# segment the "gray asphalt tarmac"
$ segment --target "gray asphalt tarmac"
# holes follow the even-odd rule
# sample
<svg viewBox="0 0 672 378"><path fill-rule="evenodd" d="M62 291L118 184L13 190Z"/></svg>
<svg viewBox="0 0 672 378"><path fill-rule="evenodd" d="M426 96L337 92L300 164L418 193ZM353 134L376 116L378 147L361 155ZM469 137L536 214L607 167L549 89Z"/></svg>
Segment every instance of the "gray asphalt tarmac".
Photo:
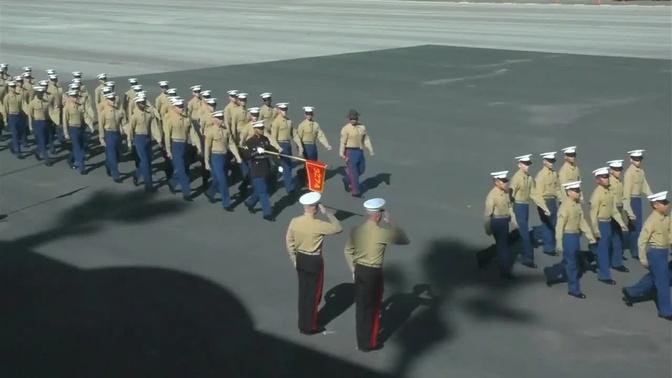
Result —
<svg viewBox="0 0 672 378"><path fill-rule="evenodd" d="M201 294L211 287L228 293L225 298L269 345L283 345L270 365L287 374L305 361L292 355L296 347L333 364L322 375L343 366L360 369L359 376L462 377L670 376L670 324L657 318L652 301L627 308L621 303L620 286L633 283L645 273L636 261L626 261L632 273L613 273L619 285L607 288L590 272L581 280L588 299L580 302L567 296L564 284L547 289L541 271L515 266L520 279L507 285L498 280L494 267L478 271L473 255L493 242L482 233L482 202L490 186L489 171L514 168L513 156L555 150L576 143L586 191L593 191L590 171L634 148L647 148L646 167L654 191L672 188L671 77L670 60L516 51L513 35L499 40L502 50L426 45L435 41L430 30L407 41L394 38L394 29L378 34L409 8L373 12L376 2L362 2L367 17L389 20L368 32L370 40L358 46L332 31L341 20L328 7L332 40L345 40L346 46L329 46L327 37L316 38L325 51L312 50L309 43L270 48L262 41L246 58L216 50L209 61L190 56L203 45L216 43L213 37L187 46L185 37L174 37L177 52L161 54L155 46L138 59L129 28L119 32L129 51L127 62L117 50L94 49L90 32L82 48L91 59L81 60L75 49L61 55L42 50L34 35L7 34L5 18L22 10L14 4L3 4L3 58L14 66L53 64L64 73L79 67L91 74L102 71L138 76L151 92L156 81L168 78L187 97L189 85L201 83L223 100L226 88L239 88L254 94L273 90L275 102L290 101L290 116L298 123L301 105L317 106L317 118L334 146L349 108L357 108L371 133L377 156L367 159L368 197L382 196L389 200L389 211L410 234L411 246L390 248L386 261L386 344L383 350L367 355L354 350L354 308L347 301L351 279L342 255L345 234L329 239L325 247L328 332L309 338L296 333L296 279L283 246L284 228L301 207L293 203L283 210L275 223L266 223L240 206L230 215L201 197L186 205L163 186L154 196L142 196L129 182L114 185L101 167L82 177L69 170L62 160L51 169L0 150L0 208L10 216L0 226L5 286L22 290L4 294L22 306L8 306L16 329L33 329L42 345L70 346L67 324L78 328L78 317L53 324L48 319L68 319L68 310L59 308L60 298L76 309L111 303L127 309L121 330L141 335L143 329L131 314L136 313L150 324L164 324L159 333L213 335L221 344L237 344L217 329L208 308L226 313L213 297ZM546 50L573 48L578 53L669 57L669 43L651 31L669 29L669 21L645 7L621 7L637 14L619 22L638 24L649 37L607 42L593 37L574 44L560 30L577 30L577 24L558 26ZM188 356L167 359L166 345L171 342L218 360L229 355L217 346L190 349L189 336L165 340L146 354L165 376L197 363ZM344 192L338 174L328 180L324 202L340 210L346 230L360 222L361 202ZM113 310L95 313L106 320L77 333L78 346L116 320ZM24 337L2 355L37 357L35 343ZM83 290L98 301L75 301L61 283L76 275L77 293ZM467 14L499 18L505 8L459 8ZM511 12L571 12L574 8L515 6ZM407 44L422 46L307 58L301 57ZM60 372L47 357L27 371ZM334 152L320 151L320 157L335 171L341 164ZM418 19L435 15L433 4L414 5ZM414 285L430 284L435 297L412 295ZM607 12L612 26L618 8L579 7L587 12ZM182 311L156 311L171 302L185 302ZM121 15L91 11L91 18L124 19ZM184 276L206 281L208 286L182 284ZM297 58L263 63L226 65L283 58L282 53ZM173 11L168 6L155 18L163 23ZM181 32L196 19L180 15ZM538 255L540 267L560 260ZM153 280L155 270L171 274L170 279ZM294 4L285 11L297 15L306 9ZM159 29L154 46L170 39ZM593 32L602 28L586 19L586 28ZM487 34L476 38L483 44L494 43ZM278 189L272 200L283 201L284 189ZM135 296L152 305L128 304ZM100 289L101 284L124 289L112 292ZM132 161L122 164L122 172L132 172ZM507 20L513 30L526 21ZM226 25L248 24L234 17ZM104 155L96 155L89 163L100 164ZM282 27L297 33L296 22ZM175 63L170 55L191 58ZM38 56L53 56L54 61L38 60ZM112 367L119 357L110 352ZM124 84L125 75L114 79Z"/></svg>

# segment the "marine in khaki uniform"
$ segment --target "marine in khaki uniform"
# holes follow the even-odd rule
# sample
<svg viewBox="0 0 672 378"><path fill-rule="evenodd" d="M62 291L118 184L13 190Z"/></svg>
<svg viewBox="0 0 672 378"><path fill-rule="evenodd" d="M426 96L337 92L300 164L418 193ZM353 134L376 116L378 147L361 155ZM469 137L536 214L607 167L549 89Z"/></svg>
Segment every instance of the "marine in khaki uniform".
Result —
<svg viewBox="0 0 672 378"><path fill-rule="evenodd" d="M382 269L386 247L391 244L401 245L410 243L407 235L396 223L384 208L385 200L381 198L375 198L366 201L363 205L366 210L366 219L364 223L354 228L350 234L344 250L346 260L353 274L355 285L356 325L357 345L359 350L365 352L378 349L382 347L378 339L378 334L380 327L382 297L384 289L383 273Z"/></svg>
<svg viewBox="0 0 672 378"><path fill-rule="evenodd" d="M560 150L564 156L564 163L558 172L558 176L559 184L562 185L568 182L581 181L581 174L580 170L577 165L576 160L576 146L566 147ZM564 199L565 191L560 191L560 194L558 198L561 203Z"/></svg>
<svg viewBox="0 0 672 378"><path fill-rule="evenodd" d="M609 171L607 167L603 167L592 171L596 179L597 186L592 195L590 201L591 208L590 213L591 226L595 237L599 239L597 247L598 280L609 285L614 285L615 281L611 278L610 266L622 266L622 249L612 248L612 220L618 223L622 230L626 230L627 228L616 206L616 202L612 192L609 189Z"/></svg>
<svg viewBox="0 0 672 378"><path fill-rule="evenodd" d="M288 116L288 103L283 103L276 104L277 111L276 116L271 125L270 137L269 139L277 143L281 148L280 152L285 155L292 155L292 143L294 139L294 130L291 119ZM292 173L292 161L288 158L280 158L283 183L287 193L293 193L296 188ZM299 155L303 155L303 148L299 144L298 149Z"/></svg>
<svg viewBox="0 0 672 378"><path fill-rule="evenodd" d="M627 225L627 220L628 218L623 206L623 185L622 181L623 160L621 159L608 161L606 162L610 172L609 183L610 181L609 190L613 194L616 207L621 217ZM624 250L627 246L627 231L623 231L618 223L612 220L613 248ZM629 269L623 265L624 255L620 260L620 265L617 261L615 264L612 262L614 269L623 272L629 272Z"/></svg>
<svg viewBox="0 0 672 378"><path fill-rule="evenodd" d="M303 157L310 160L318 160L317 144L318 140L327 150L331 151L332 147L318 123L314 119L314 114L315 108L311 106L304 106L303 109L305 118L297 127L295 138L295 143L303 148Z"/></svg>
<svg viewBox="0 0 672 378"><path fill-rule="evenodd" d="M630 166L625 170L623 181L623 205L629 219L630 226L630 250L632 258L639 258L639 254L637 241L643 225L642 198L643 195L652 195L651 190L644 171L642 167L644 149L637 150L627 151L630 158Z"/></svg>
<svg viewBox="0 0 672 378"><path fill-rule="evenodd" d="M324 264L322 256L324 238L328 235L334 235L342 232L342 227L337 218L320 203L321 197L320 193L310 192L300 196L299 201L304 207L304 214L293 218L290 222L286 234L286 246L290 259L297 271L299 291L298 296L298 327L300 332L304 334L313 334L321 331L318 316L318 309L321 301L324 278ZM318 211L326 217L327 221L317 218Z"/></svg>
<svg viewBox="0 0 672 378"><path fill-rule="evenodd" d="M203 101L201 97L201 85L195 85L190 87L192 91L192 97L187 104L187 114L194 122L198 122L201 108ZM195 125L197 132L201 133L201 126L199 123L195 123Z"/></svg>
<svg viewBox="0 0 672 378"><path fill-rule="evenodd" d="M226 92L229 96L229 102L225 106L223 111L224 115L224 123L226 127L231 127L231 119L233 111L238 107L237 96L240 90L233 89Z"/></svg>
<svg viewBox="0 0 672 378"><path fill-rule="evenodd" d="M5 96L2 102L3 109L2 114L4 122L8 126L11 136L10 151L18 158L23 159L24 157L21 150L22 120L22 108L23 98L17 89L17 83L14 81L9 81L8 84L9 91Z"/></svg>
<svg viewBox="0 0 672 378"><path fill-rule="evenodd" d="M93 120L91 115L79 101L79 95L78 91L74 89L70 89L67 93L68 98L64 104L63 111L62 128L66 139L71 141L71 167L78 170L81 175L86 174L85 167L84 130L87 126L92 133L93 131Z"/></svg>
<svg viewBox="0 0 672 378"><path fill-rule="evenodd" d="M61 85L58 81L58 74L52 69L47 70L49 81L47 87L47 95L50 96L52 103L52 117L53 122L51 126L51 130L49 134L50 138L50 142L49 143L52 155L56 153L56 138L59 142L60 150L65 149L65 137L61 126L62 120L63 101L65 93Z"/></svg>
<svg viewBox="0 0 672 378"><path fill-rule="evenodd" d="M4 97L8 92L8 87L7 83L11 80L11 76L8 73L8 64L4 63L0 63L0 136L5 129L6 131L7 125L4 121L3 107L2 105Z"/></svg>
<svg viewBox="0 0 672 378"><path fill-rule="evenodd" d="M156 111L147 102L145 96L137 96L132 100L136 105L132 115L130 115L129 120L127 139L127 143L130 148L134 146L139 162L133 177L134 184L138 186L140 177L142 177L144 185L146 191L150 192L154 191L151 164L152 157L151 144L151 140L154 139L160 144L162 139L162 130L158 123L158 119Z"/></svg>
<svg viewBox="0 0 672 378"><path fill-rule="evenodd" d="M350 192L352 196L358 197L361 196L360 177L365 171L365 159L363 149L365 146L369 151L370 156L374 155L371 139L365 126L359 122L359 114L356 110L352 109L348 115L349 122L342 127L340 134L339 156L346 162L346 177L343 178L343 183L346 190Z"/></svg>
<svg viewBox="0 0 672 378"><path fill-rule="evenodd" d="M513 208L519 228L523 249L521 255L522 265L532 268L538 267L534 262L534 253L529 228L529 205L531 200L543 211L545 216L550 216L550 211L547 206L542 195L535 188L535 184L534 180L529 173L529 168L532 164L531 155L527 154L514 158L517 160L518 170L514 175L509 186L511 190L511 196L514 201Z"/></svg>
<svg viewBox="0 0 672 378"><path fill-rule="evenodd" d="M105 82L107 81L107 74L105 73L101 73L96 76L99 82L99 84L94 90L94 100L96 104L100 104L104 101L103 94L102 92L104 87L106 86Z"/></svg>
<svg viewBox="0 0 672 378"><path fill-rule="evenodd" d="M23 79L23 87L24 91L26 94L26 98L25 100L26 104L32 100L34 98L35 94L34 88L33 88L35 84L34 82L34 78L32 76L32 72L30 71L26 71L28 72L25 72L21 75Z"/></svg>
<svg viewBox="0 0 672 378"><path fill-rule="evenodd" d="M247 107L247 100L248 94L241 92L237 94L237 107L232 108L230 115L230 120L229 124L232 135L237 144L240 142L240 129L247 123L250 118L249 110L248 112Z"/></svg>
<svg viewBox="0 0 672 378"><path fill-rule="evenodd" d="M546 206L546 209L537 206L539 217L542 223L540 230L543 247L543 253L550 255L556 255L556 248L555 229L557 221L558 198L561 194L560 186L557 173L554 167L556 160L556 152L548 152L540 154L543 166L536 176L535 181L535 197L542 198ZM546 210L550 211L550 215L546 215Z"/></svg>
<svg viewBox="0 0 672 378"><path fill-rule="evenodd" d="M585 295L581 290L579 282L580 275L579 260L578 256L580 249L580 237L582 232L591 244L595 244L595 239L591 229L585 219L580 201L580 181L576 181L563 184L567 200L563 202L558 211L558 218L555 232L557 243L557 250L563 254L563 261L567 275L568 281L568 294L579 299L586 299Z"/></svg>
<svg viewBox="0 0 672 378"><path fill-rule="evenodd" d="M201 127L201 131L204 136L207 132L207 129L213 125L213 118L212 113L214 112L217 105L217 98L210 97L203 100L203 104L199 111L198 117L198 121Z"/></svg>
<svg viewBox="0 0 672 378"><path fill-rule="evenodd" d="M490 174L493 179L494 186L488 194L485 201L484 219L485 234L492 235L495 241L497 259L501 278L508 279L514 278L511 272L513 263L513 258L509 242L509 225L511 224L513 228L517 227L509 192L509 181L507 177L509 171L497 171Z"/></svg>
<svg viewBox="0 0 672 378"><path fill-rule="evenodd" d="M174 174L168 182L169 188L172 193L175 193L175 185L179 184L181 188L183 199L187 201L192 201L187 162L186 164L187 143L195 146L199 154L201 153L201 146L200 139L196 131L192 126L192 122L186 112L184 100L180 99L174 99L173 106L172 115L164 117L165 143L168 156L172 162Z"/></svg>
<svg viewBox="0 0 672 378"><path fill-rule="evenodd" d="M119 107L118 100L116 93L112 92L104 96L106 103L101 109L99 116L99 140L101 145L105 147L106 167L114 182L121 183L120 174L118 168L118 157L120 156L121 144L121 132L124 127L124 121L126 117L123 110Z"/></svg>
<svg viewBox="0 0 672 378"><path fill-rule="evenodd" d="M670 203L667 197L668 191L664 191L647 196L647 198L650 202L653 210L644 224L638 240L638 245L640 253L639 258L643 266L648 269L652 277L657 294L658 316L667 320L672 320L672 307L670 295L670 265L669 261L670 247L672 243L672 223L669 213Z"/></svg>
<svg viewBox="0 0 672 378"><path fill-rule="evenodd" d="M138 79L133 77L128 79L129 84L129 88L123 95L122 103L122 107L125 111L126 116L128 117L127 122L132 115L135 108L136 108L134 99L137 97L137 93L133 87L138 84ZM145 101L145 106L147 105Z"/></svg>
<svg viewBox="0 0 672 378"><path fill-rule="evenodd" d="M272 103L272 93L266 92L259 95L262 101L262 105L258 108L260 108L259 120L264 121L265 123L266 132L270 133L270 127L272 122L276 116L276 109Z"/></svg>
<svg viewBox="0 0 672 378"><path fill-rule="evenodd" d="M211 112L211 125L205 132L204 150L205 168L212 173L213 179L211 185L206 191L206 195L213 204L215 201L215 196L218 191L221 196L222 207L227 211L233 211L230 200L227 177L228 171L229 152L233 155L237 163L243 162L236 144L230 131L224 126L223 119L224 118L223 111Z"/></svg>
<svg viewBox="0 0 672 378"><path fill-rule="evenodd" d="M37 147L35 151L35 154L38 160L43 160L47 166L51 166L51 162L49 156L47 147L48 141L50 114L51 105L49 100L45 98L45 94L46 88L43 86L34 86L35 96L27 105L26 112L28 119L29 128L33 133L35 135Z"/></svg>
<svg viewBox="0 0 672 378"><path fill-rule="evenodd" d="M160 88L160 93L155 99L154 106L162 120L164 114L165 114L167 109L171 106L168 100L168 95L167 91L170 89L168 81L159 81L158 84Z"/></svg>

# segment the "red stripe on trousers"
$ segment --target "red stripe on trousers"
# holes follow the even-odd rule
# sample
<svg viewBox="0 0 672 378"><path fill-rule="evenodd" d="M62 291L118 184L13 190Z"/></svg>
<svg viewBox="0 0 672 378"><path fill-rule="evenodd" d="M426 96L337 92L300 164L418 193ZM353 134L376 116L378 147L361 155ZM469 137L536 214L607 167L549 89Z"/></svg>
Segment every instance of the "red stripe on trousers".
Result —
<svg viewBox="0 0 672 378"><path fill-rule="evenodd" d="M370 348L376 348L378 345L378 337L380 325L381 312L383 289L383 282L382 273L381 273L378 284L378 289L376 309L374 313L373 325L371 337L370 342Z"/></svg>
<svg viewBox="0 0 672 378"><path fill-rule="evenodd" d="M321 268L318 280L319 280L316 292L313 306L312 321L312 330L314 331L318 329L318 310L321 299L323 287L324 269L324 264L322 261Z"/></svg>

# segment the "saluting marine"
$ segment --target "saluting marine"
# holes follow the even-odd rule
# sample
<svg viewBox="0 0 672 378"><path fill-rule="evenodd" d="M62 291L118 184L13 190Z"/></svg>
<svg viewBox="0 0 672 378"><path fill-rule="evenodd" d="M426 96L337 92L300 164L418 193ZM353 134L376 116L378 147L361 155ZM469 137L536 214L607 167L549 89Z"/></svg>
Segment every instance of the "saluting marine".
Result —
<svg viewBox="0 0 672 378"><path fill-rule="evenodd" d="M585 295L581 290L579 282L580 275L578 254L580 249L580 237L582 232L591 244L595 244L595 239L591 230L584 217L580 202L581 189L580 188L581 181L576 181L563 184L566 199L560 207L555 232L557 243L557 250L563 254L563 261L567 275L568 283L568 294L579 299L586 299Z"/></svg>
<svg viewBox="0 0 672 378"><path fill-rule="evenodd" d="M638 240L639 254L640 261L645 268L648 268L652 276L657 295L658 316L668 320L672 320L672 307L670 295L670 274L668 258L672 241L672 221L670 220L669 209L670 205L667 196L668 192L664 191L647 196L647 198L650 202L653 210L644 224Z"/></svg>
<svg viewBox="0 0 672 378"><path fill-rule="evenodd" d="M596 179L597 186L592 195L590 201L591 210L590 215L591 223L595 237L598 238L597 252L598 272L598 280L609 285L613 285L616 283L611 277L610 267L621 261L620 265L622 266L622 249L612 248L612 220L618 223L622 230L626 230L627 228L617 208L613 194L609 190L609 171L607 167L603 167L592 171Z"/></svg>
<svg viewBox="0 0 672 378"><path fill-rule="evenodd" d="M558 179L558 175L554 168L554 164L556 160L556 152L547 152L541 154L543 167L538 173L536 177L536 184L535 189L537 198L543 198L546 208L537 206L539 217L542 223L540 230L543 246L543 253L550 255L556 255L556 247L555 230L557 219L558 200L561 193L560 185ZM545 213L547 209L551 214Z"/></svg>
<svg viewBox="0 0 672 378"><path fill-rule="evenodd" d="M514 201L514 211L519 228L523 249L521 256L522 264L531 268L536 268L537 266L534 262L534 253L531 240L529 228L529 205L531 200L543 211L545 216L550 216L550 211L547 206L542 195L535 188L535 184L534 180L529 173L529 167L532 165L531 154L516 157L519 169L513 177L510 184L511 196Z"/></svg>
<svg viewBox="0 0 672 378"><path fill-rule="evenodd" d="M488 194L485 201L484 221L485 233L494 237L500 274L502 278L509 279L513 278L512 272L513 258L511 251L509 240L509 224L516 225L515 216L509 194L509 181L507 177L509 171L497 171L490 174L493 179L494 186Z"/></svg>
<svg viewBox="0 0 672 378"><path fill-rule="evenodd" d="M363 149L365 146L369 151L370 156L374 155L372 144L366 128L363 124L359 123L359 113L354 109L349 112L348 116L349 122L341 128L340 139L339 155L346 163L346 175L343 179L345 190L350 192L352 196L358 197L361 196L360 177L365 171L365 159Z"/></svg>
<svg viewBox="0 0 672 378"><path fill-rule="evenodd" d="M643 155L645 150L641 149L628 151L630 158L630 166L626 169L623 180L623 205L631 224L630 241L630 250L632 258L639 258L638 245L637 241L643 225L642 200L642 196L652 194L645 172L642 167Z"/></svg>
<svg viewBox="0 0 672 378"><path fill-rule="evenodd" d="M353 274L355 286L356 323L357 345L359 350L365 352L378 349L382 347L378 340L382 307L382 300L384 288L383 273L382 269L386 247L391 244L401 245L410 243L407 235L395 222L384 208L386 201L380 197L365 201L363 205L366 211L366 219L364 223L354 228L351 232L344 251L347 262ZM381 226L381 221L385 226Z"/></svg>
<svg viewBox="0 0 672 378"><path fill-rule="evenodd" d="M230 153L235 157L235 161L240 163L242 160L235 142L229 130L223 125L223 111L216 111L211 114L212 119L211 126L205 131L204 156L206 169L211 172L213 179L211 185L205 192L210 202L214 203L216 191L220 193L223 208L227 211L232 211L229 193L227 176L228 170L228 153Z"/></svg>
<svg viewBox="0 0 672 378"><path fill-rule="evenodd" d="M277 113L271 125L271 140L274 140L281 147L280 152L285 155L292 155L292 143L294 139L294 128L292 127L292 123L287 114L288 108L288 103L276 103ZM290 158L280 158L284 186L287 192L290 193L294 192L295 186L292 174L292 162ZM303 154L303 148L299 145L298 147L300 156Z"/></svg>
<svg viewBox="0 0 672 378"><path fill-rule="evenodd" d="M320 203L321 197L320 193L310 192L301 196L299 200L304 209L304 214L293 218L290 222L286 234L286 247L291 261L297 272L299 289L298 298L298 327L300 332L304 334L313 334L321 331L318 316L318 309L321 301L324 278L324 262L322 257L324 236L337 234L342 231L342 227L338 219ZM319 212L326 216L328 221L320 220L316 216Z"/></svg>

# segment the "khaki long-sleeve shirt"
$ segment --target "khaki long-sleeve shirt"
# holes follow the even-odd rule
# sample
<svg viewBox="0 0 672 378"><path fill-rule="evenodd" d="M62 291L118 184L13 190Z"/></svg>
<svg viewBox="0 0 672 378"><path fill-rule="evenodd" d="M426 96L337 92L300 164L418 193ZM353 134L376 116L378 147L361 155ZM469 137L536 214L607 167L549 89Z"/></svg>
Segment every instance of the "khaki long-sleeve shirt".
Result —
<svg viewBox="0 0 672 378"><path fill-rule="evenodd" d="M22 111L22 106L23 100L22 95L14 92L9 92L11 93L6 94L3 100L3 116L5 124L7 124L7 116L9 115L20 114Z"/></svg>
<svg viewBox="0 0 672 378"><path fill-rule="evenodd" d="M609 221L613 219L624 229L626 226L617 207L613 194L610 192L608 187L598 186L593 192L591 196L590 203L591 208L590 215L592 228L595 235L599 237L600 236L598 224L599 221Z"/></svg>
<svg viewBox="0 0 672 378"><path fill-rule="evenodd" d="M200 154L201 152L201 146L200 139L194 128L193 129L191 120L187 115L185 111L181 113L174 113L166 117L164 122L165 142L165 147L168 154L172 154L171 146L171 142L184 142L189 143L195 146Z"/></svg>
<svg viewBox="0 0 672 378"><path fill-rule="evenodd" d="M68 99L64 105L62 117L64 132L67 134L67 127L82 127L87 125L92 132L93 130L93 120L90 115L86 110L84 106L78 102L71 99Z"/></svg>
<svg viewBox="0 0 672 378"><path fill-rule="evenodd" d="M291 120L280 115L278 115L273 121L271 125L271 137L278 142L282 142L293 141L294 137L294 131Z"/></svg>
<svg viewBox="0 0 672 378"><path fill-rule="evenodd" d="M623 179L623 208L629 216L634 218L635 215L630 204L630 199L633 197L640 197L643 195L651 195L652 193L646 177L645 172L642 168L635 167L634 165L630 165L625 171Z"/></svg>
<svg viewBox="0 0 672 378"><path fill-rule="evenodd" d="M536 177L535 182L535 189L537 193L537 196L544 198L559 198L560 192L561 191L557 172L544 166L539 172Z"/></svg>
<svg viewBox="0 0 672 378"><path fill-rule="evenodd" d="M161 120L162 120L165 115L168 111L170 107L168 96L165 92L161 92L155 99L155 104L154 104L157 111Z"/></svg>
<svg viewBox="0 0 672 378"><path fill-rule="evenodd" d="M117 107L107 104L101 109L101 113L99 115L99 137L103 138L105 131L122 131L124 123L125 116L124 111Z"/></svg>
<svg viewBox="0 0 672 378"><path fill-rule="evenodd" d="M648 265L647 248L649 246L656 248L668 249L672 243L672 222L668 213L664 215L654 210L649 216L644 224L638 240L639 254L640 261L645 265Z"/></svg>
<svg viewBox="0 0 672 378"><path fill-rule="evenodd" d="M277 114L275 108L264 104L260 107L259 120L265 121L265 122L270 125L275 118Z"/></svg>
<svg viewBox="0 0 672 378"><path fill-rule="evenodd" d="M577 181L581 181L581 174L580 170L577 165L573 165L567 162L565 162L558 172L558 179L560 188L562 188L562 185L569 182ZM559 190L559 194L558 198L563 202L566 198L566 194L564 190Z"/></svg>
<svg viewBox="0 0 672 378"><path fill-rule="evenodd" d="M249 112L245 106L237 106L231 110L230 124L230 130L233 137L236 142L239 143L240 139L239 137L240 131L244 125L248 122L251 117Z"/></svg>
<svg viewBox="0 0 672 378"><path fill-rule="evenodd" d="M536 205L546 212L550 212L543 198L535 188L535 183L533 178L528 174L519 169L513 177L511 181L510 186L512 192L512 196L515 202L520 203L529 203L531 199Z"/></svg>
<svg viewBox="0 0 672 378"><path fill-rule="evenodd" d="M201 98L197 96L193 96L189 101L187 104L187 112L188 116L193 120L191 121L198 121L199 119L200 111L201 107L204 103L202 99Z"/></svg>
<svg viewBox="0 0 672 378"><path fill-rule="evenodd" d="M44 98L40 99L37 96L31 100L27 107L26 112L28 116L29 123L29 127L32 131L33 127L33 121L50 120L50 101Z"/></svg>
<svg viewBox="0 0 672 378"><path fill-rule="evenodd" d="M296 217L291 220L286 233L286 246L290 259L295 266L296 264L296 253L302 253L313 255L318 255L322 253L323 242L325 236L337 234L342 232L342 227L339 221L333 214L326 212L327 221L321 220L310 214L306 214Z"/></svg>
<svg viewBox="0 0 672 378"><path fill-rule="evenodd" d="M295 142L297 145L308 144L314 144L318 141L326 148L330 148L331 146L326 136L322 130L317 122L304 119L298 126L295 135Z"/></svg>
<svg viewBox="0 0 672 378"><path fill-rule="evenodd" d="M355 264L359 264L364 266L378 268L382 267L387 244L408 244L409 240L405 232L399 226L393 226L390 228L384 228L372 220L366 220L364 223L354 228L351 232L344 250L345 257L350 269L354 272Z"/></svg>
<svg viewBox="0 0 672 378"><path fill-rule="evenodd" d="M128 138L132 140L135 135L151 135L157 142L161 142L162 131L158 124L158 120L153 108L140 109L138 106L130 117L129 122Z"/></svg>
<svg viewBox="0 0 672 378"><path fill-rule="evenodd" d="M104 99L102 95L103 87L104 89L105 85L101 83L94 89L94 100L96 104L100 104Z"/></svg>
<svg viewBox="0 0 672 378"><path fill-rule="evenodd" d="M235 103L230 101L224 108L223 110L224 114L224 122L225 126L230 127L231 123L232 112L238 107L240 106Z"/></svg>
<svg viewBox="0 0 672 378"><path fill-rule="evenodd" d="M509 217L515 221L515 217L510 197L508 192L503 191L496 187L493 187L486 197L484 215L484 225L486 234L491 234L490 223L491 218L502 218Z"/></svg>
<svg viewBox="0 0 672 378"><path fill-rule="evenodd" d="M369 150L370 155L374 154L372 143L365 126L361 124L354 125L350 123L348 123L341 128L340 139L339 154L344 157L346 148L357 148L361 149L365 147Z"/></svg>
<svg viewBox="0 0 672 378"><path fill-rule="evenodd" d="M578 233L582 231L591 244L596 242L592 231L584 217L582 208L580 203L570 199L568 199L562 203L558 211L558 215L555 232L558 252L563 250L563 235L566 233Z"/></svg>
<svg viewBox="0 0 672 378"><path fill-rule="evenodd" d="M206 131L205 136L204 158L206 162L209 162L212 154L226 154L229 150L235 156L238 161L242 161L239 151L233 137L228 129L224 127L223 122L216 120L210 128Z"/></svg>

